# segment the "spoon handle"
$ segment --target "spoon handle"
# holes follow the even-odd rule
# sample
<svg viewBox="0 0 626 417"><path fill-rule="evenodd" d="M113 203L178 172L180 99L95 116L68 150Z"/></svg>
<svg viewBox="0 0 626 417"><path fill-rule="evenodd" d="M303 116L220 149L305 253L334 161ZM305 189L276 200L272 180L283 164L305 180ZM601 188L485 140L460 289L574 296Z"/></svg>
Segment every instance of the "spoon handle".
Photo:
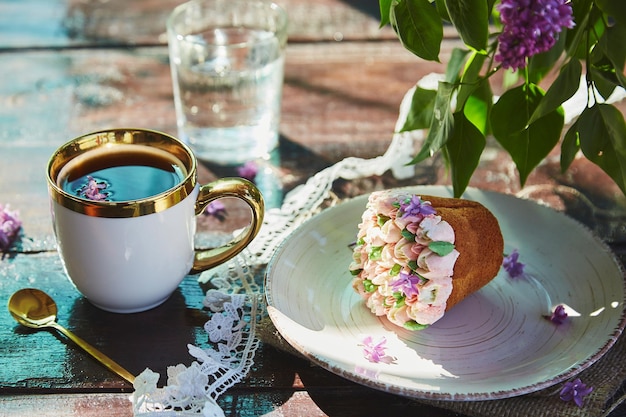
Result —
<svg viewBox="0 0 626 417"><path fill-rule="evenodd" d="M77 345L110 370L132 384L134 384L135 377L128 371L118 364L116 362L82 339L69 330L55 322L50 323L50 325L62 333Z"/></svg>

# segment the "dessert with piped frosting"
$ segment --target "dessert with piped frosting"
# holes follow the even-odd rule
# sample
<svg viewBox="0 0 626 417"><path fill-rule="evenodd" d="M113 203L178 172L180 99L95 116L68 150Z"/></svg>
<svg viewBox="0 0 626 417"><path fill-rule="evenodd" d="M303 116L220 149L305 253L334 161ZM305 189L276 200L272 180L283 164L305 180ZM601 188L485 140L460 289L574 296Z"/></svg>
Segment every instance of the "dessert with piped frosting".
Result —
<svg viewBox="0 0 626 417"><path fill-rule="evenodd" d="M353 288L364 298L366 306L377 316L383 316L393 323L411 330L423 329L442 318L447 311L466 297L484 286L496 276L502 263L503 253L503 241L498 222L491 212L480 203L468 200L411 194L402 190L377 191L370 195L357 232L357 240L353 250L353 260L349 268L353 276Z"/></svg>

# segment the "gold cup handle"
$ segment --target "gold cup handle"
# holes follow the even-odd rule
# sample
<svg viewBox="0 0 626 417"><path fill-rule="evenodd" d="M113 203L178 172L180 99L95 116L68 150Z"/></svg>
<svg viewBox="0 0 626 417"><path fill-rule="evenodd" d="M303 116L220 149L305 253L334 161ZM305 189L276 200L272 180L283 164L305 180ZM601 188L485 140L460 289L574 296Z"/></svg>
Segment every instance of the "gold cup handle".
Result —
<svg viewBox="0 0 626 417"><path fill-rule="evenodd" d="M264 200L258 188L251 182L242 178L223 178L202 186L200 188L195 207L196 216L201 214L209 203L219 198L228 197L238 198L246 203L251 208L251 222L244 230L229 242L219 247L200 251L196 251L193 267L189 274L195 274L221 264L235 256L243 250L253 239L258 233L262 225L264 214Z"/></svg>

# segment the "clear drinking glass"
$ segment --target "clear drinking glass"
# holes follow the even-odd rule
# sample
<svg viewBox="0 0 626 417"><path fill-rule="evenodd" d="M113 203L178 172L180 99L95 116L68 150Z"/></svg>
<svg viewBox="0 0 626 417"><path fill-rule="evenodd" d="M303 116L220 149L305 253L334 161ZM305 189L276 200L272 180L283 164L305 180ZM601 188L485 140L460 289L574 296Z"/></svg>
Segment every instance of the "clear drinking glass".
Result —
<svg viewBox="0 0 626 417"><path fill-rule="evenodd" d="M283 81L285 50L287 39L287 13L276 4L262 0L193 0L175 8L167 21L168 40L178 129L180 138L190 146L199 159L222 164L236 164L267 155L277 146Z"/></svg>

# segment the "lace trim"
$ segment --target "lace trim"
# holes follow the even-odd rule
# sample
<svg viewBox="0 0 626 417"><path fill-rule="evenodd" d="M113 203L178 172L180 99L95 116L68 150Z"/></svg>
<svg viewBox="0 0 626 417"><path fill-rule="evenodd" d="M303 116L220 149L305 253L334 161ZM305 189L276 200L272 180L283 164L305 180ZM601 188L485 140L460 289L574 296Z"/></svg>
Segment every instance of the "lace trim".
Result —
<svg viewBox="0 0 626 417"><path fill-rule="evenodd" d="M210 343L208 347L200 347L188 343L189 354L196 359L188 366L181 364L167 368L167 385L162 388L156 388L160 375L146 368L136 379L134 385L135 391L131 397L135 416L163 415L170 416L191 416L220 417L225 415L216 400L222 393L245 377L253 364L254 355L260 342L255 336L255 325L262 319L261 296L257 293L248 295L242 294L231 295L215 290L209 290L202 303L214 313L204 326Z"/></svg>

